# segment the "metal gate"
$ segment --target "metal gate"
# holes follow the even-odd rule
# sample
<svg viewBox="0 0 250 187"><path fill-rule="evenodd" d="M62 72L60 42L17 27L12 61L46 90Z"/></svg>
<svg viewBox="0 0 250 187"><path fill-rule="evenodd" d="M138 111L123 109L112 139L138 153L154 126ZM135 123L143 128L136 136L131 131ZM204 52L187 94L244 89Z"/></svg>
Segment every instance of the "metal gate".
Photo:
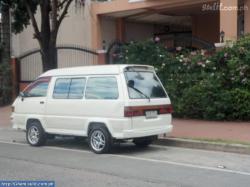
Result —
<svg viewBox="0 0 250 187"><path fill-rule="evenodd" d="M112 42L109 46L107 50L106 58L106 62L109 64L119 64L123 63L123 59L122 52L123 54L122 47L125 44L118 40L116 40Z"/></svg>
<svg viewBox="0 0 250 187"><path fill-rule="evenodd" d="M58 60L58 68L70 67L83 66L93 65L98 63L98 53L94 50L85 47L73 45L59 45L61 46L57 46ZM18 75L19 79L19 83L27 83L32 81L36 79L39 75L43 73L42 62L41 54L40 49L34 49L23 54L17 58L18 62L18 68L19 70Z"/></svg>

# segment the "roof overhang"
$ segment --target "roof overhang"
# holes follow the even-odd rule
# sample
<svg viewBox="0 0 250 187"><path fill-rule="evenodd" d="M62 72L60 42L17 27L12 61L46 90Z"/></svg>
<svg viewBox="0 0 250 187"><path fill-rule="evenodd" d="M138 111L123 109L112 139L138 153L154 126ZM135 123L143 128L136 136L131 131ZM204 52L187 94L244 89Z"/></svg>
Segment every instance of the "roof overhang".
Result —
<svg viewBox="0 0 250 187"><path fill-rule="evenodd" d="M203 14L208 13L201 10L204 4L210 4L219 1L217 0L113 0L115 1L99 2L94 2L92 5L93 12L101 16L117 19L115 18L124 18L129 21L142 22L158 24L173 24L173 25L181 23L183 25L190 26L192 21L191 20L191 15Z"/></svg>
<svg viewBox="0 0 250 187"><path fill-rule="evenodd" d="M92 12L97 15L120 15L120 17L129 16L131 16L135 14L139 14L148 12L155 13L165 11L165 10L190 6L195 6L199 5L200 7L205 3L209 3L218 2L218 0L115 0L111 1L99 2L94 2L91 4Z"/></svg>

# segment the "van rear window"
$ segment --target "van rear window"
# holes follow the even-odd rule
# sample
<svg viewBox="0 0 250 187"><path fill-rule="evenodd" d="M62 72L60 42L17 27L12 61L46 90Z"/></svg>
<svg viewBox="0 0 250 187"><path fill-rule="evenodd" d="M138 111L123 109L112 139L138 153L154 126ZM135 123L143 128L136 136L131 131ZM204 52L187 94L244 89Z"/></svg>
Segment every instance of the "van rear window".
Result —
<svg viewBox="0 0 250 187"><path fill-rule="evenodd" d="M132 99L158 98L166 98L167 96L159 80L155 74L153 73L155 72L147 71L125 71L125 76L127 81L129 96Z"/></svg>

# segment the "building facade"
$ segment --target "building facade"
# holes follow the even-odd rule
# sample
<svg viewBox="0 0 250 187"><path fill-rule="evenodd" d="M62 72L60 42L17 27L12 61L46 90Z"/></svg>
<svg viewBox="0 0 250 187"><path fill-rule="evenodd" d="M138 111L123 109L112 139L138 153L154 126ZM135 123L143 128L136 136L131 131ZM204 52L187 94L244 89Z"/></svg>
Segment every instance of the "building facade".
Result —
<svg viewBox="0 0 250 187"><path fill-rule="evenodd" d="M84 5L78 5L73 3L69 11L69 15L64 21L60 29L58 37L58 44L73 45L83 46L95 49L101 49L106 46L107 47L115 40L126 42L133 40L144 40L152 37L158 35L171 43L171 37L182 34L188 37L192 36L211 43L219 43L222 30L225 34L225 40L236 40L240 35L245 34L250 32L250 0L120 0L94 1L86 0ZM33 34L33 28L29 25L22 33L13 36L12 45L12 56L19 56L28 51L38 47L37 41L31 37Z"/></svg>
<svg viewBox="0 0 250 187"><path fill-rule="evenodd" d="M58 67L80 66L103 63L105 58L102 50L99 56L97 51L104 49L109 52L115 42L126 43L132 41L146 40L157 36L168 48L174 48L180 46L195 48L203 48L228 40L235 40L246 33L250 33L250 0L115 0L99 1L85 0L84 4L73 3L69 10L69 14L63 22L60 28L57 42L58 46L68 46L58 51ZM33 30L32 26L28 26L23 32L12 37L12 56L19 59L19 66L18 81L22 84L34 80L38 75L42 73L42 67L41 58L39 53L30 53L28 52L39 48L38 42L32 38L33 34ZM91 58L87 57L89 50L91 53ZM39 13L36 17L39 23ZM75 50L78 48L82 50Z"/></svg>
<svg viewBox="0 0 250 187"><path fill-rule="evenodd" d="M160 35L166 42L171 44L171 37L173 41L175 36L182 35L185 37L195 37L203 41L211 43L217 43L221 41L221 35L223 32L224 40L235 40L242 35L250 32L250 0L112 0L114 1L100 2L93 2L91 8L93 14L92 29L92 47L97 48L102 47L102 41L105 40L107 44L116 39L126 42L130 40L139 40L158 35Z"/></svg>

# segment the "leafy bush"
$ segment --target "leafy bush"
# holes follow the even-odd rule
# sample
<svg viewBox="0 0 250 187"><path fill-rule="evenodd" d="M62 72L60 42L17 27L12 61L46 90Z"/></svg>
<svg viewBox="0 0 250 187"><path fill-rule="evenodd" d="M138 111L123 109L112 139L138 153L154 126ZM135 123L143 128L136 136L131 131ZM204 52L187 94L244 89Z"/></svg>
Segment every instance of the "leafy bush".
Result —
<svg viewBox="0 0 250 187"><path fill-rule="evenodd" d="M2 63L4 64L0 64L0 106L7 104L9 104L11 100L11 72L10 65L8 64Z"/></svg>
<svg viewBox="0 0 250 187"><path fill-rule="evenodd" d="M250 120L250 40L250 36L245 36L231 46L229 46L218 52L211 54L204 50L192 51L179 48L174 52L170 53L164 46L151 40L129 44L123 47L123 62L130 64L142 64L153 65L166 88L172 101L175 111L174 115L180 117L204 119L217 120Z"/></svg>
<svg viewBox="0 0 250 187"><path fill-rule="evenodd" d="M230 91L231 98L231 102L233 106L231 115L230 116L231 119L235 119L250 120L250 116L249 118L250 112L250 94L249 90L245 89L241 89L237 88Z"/></svg>

